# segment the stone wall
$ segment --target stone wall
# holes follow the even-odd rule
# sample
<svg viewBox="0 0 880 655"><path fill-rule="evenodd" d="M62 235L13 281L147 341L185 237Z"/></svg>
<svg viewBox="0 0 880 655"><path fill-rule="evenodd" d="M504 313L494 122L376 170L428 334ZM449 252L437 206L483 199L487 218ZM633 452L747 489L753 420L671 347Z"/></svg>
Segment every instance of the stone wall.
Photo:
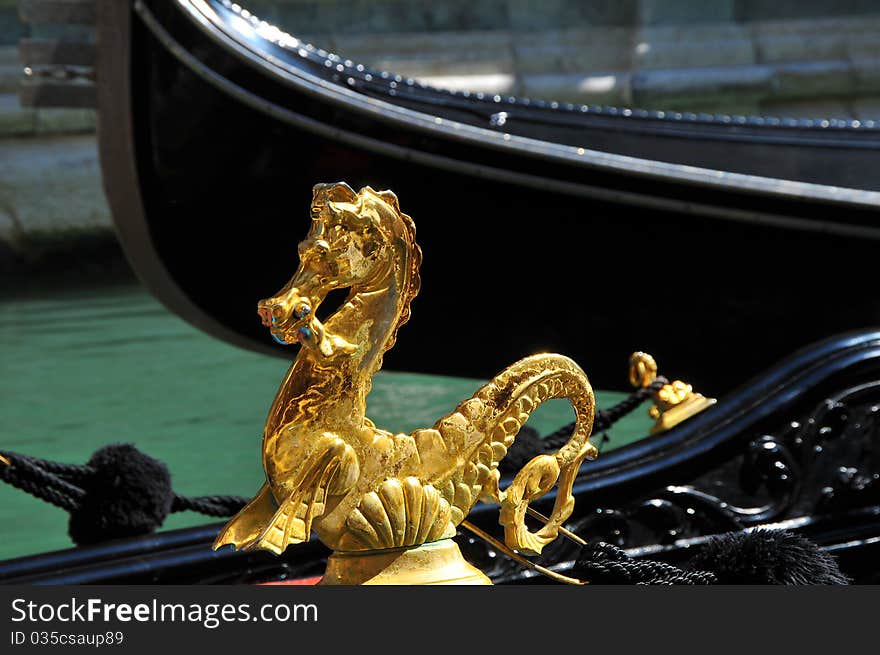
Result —
<svg viewBox="0 0 880 655"><path fill-rule="evenodd" d="M820 117L880 118L880 14L871 18L764 22L747 25L717 24L654 27L574 28L521 34L501 31L388 35L380 41L371 36L331 34L309 35L311 41L345 56L441 86L578 103L729 114L760 114Z"/></svg>
<svg viewBox="0 0 880 655"><path fill-rule="evenodd" d="M240 3L264 20L285 25L299 33L380 34L405 32L500 31L531 32L564 28L693 25L722 22L732 23L870 15L878 11L876 0L444 0L440 1L420 0L247 0Z"/></svg>
<svg viewBox="0 0 880 655"><path fill-rule="evenodd" d="M95 135L96 115L93 109L41 108L21 107L18 94L23 72L18 50L18 39L31 36L50 38L93 38L93 30L80 26L31 26L21 22L19 0L0 0L0 274L51 264L60 250L89 241L106 241L112 238L111 218L102 190Z"/></svg>
<svg viewBox="0 0 880 655"><path fill-rule="evenodd" d="M255 0L252 11L262 17L261 11L294 34L349 58L447 87L580 103L728 114L763 114L805 117L880 118L880 3L860 1L749 2L742 0L720 0L698 3L675 0L630 0L582 3L562 0L536 0L424 3L364 0L271 2Z"/></svg>

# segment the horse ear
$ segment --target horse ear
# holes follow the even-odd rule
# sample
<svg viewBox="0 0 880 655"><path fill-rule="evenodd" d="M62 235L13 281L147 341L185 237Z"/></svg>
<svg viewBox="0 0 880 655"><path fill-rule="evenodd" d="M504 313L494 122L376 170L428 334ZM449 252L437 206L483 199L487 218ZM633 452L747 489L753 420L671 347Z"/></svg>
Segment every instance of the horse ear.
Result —
<svg viewBox="0 0 880 655"><path fill-rule="evenodd" d="M321 183L314 185L313 192L312 205L313 209L322 207L326 205L330 202L346 202L351 203L356 201L357 195L355 191L345 182L337 182L335 183Z"/></svg>
<svg viewBox="0 0 880 655"><path fill-rule="evenodd" d="M372 192L377 196L400 213L400 208L398 199L396 195L393 191L389 190L384 190L377 192ZM372 191L368 186L366 189L370 189Z"/></svg>

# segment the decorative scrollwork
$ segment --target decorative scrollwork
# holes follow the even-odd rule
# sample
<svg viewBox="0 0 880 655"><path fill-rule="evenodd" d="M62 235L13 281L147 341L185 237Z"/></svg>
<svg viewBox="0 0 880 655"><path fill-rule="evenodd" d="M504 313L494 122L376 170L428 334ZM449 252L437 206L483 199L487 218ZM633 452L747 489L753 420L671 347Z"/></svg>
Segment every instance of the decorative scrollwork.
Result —
<svg viewBox="0 0 880 655"><path fill-rule="evenodd" d="M821 402L800 420L786 422L775 434L759 434L747 441L723 463L677 485L669 485L618 507L603 507L575 516L565 527L593 541L605 541L623 547L670 544L678 540L699 537L783 520L843 513L880 505L880 384L852 388ZM548 556L572 559L577 551L560 542L547 552Z"/></svg>

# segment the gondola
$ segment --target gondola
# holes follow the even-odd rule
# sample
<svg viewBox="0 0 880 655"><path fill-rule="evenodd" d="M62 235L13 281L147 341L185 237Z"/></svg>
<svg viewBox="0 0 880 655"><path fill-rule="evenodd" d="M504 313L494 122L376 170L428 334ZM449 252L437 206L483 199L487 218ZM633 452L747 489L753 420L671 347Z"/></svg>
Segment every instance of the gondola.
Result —
<svg viewBox="0 0 880 655"><path fill-rule="evenodd" d="M253 302L284 279L299 233L298 208L306 205L314 182L344 179L352 185L395 189L417 223L427 256L422 269L433 295L418 307L420 319L387 360L387 367L485 378L525 352L559 351L586 362L598 380L616 381L621 359L637 345L686 371L696 386L723 393L800 347L837 332L876 324L880 303L864 286L872 277L880 205L871 165L880 130L870 123L740 120L604 110L440 91L366 67L301 42L230 3L219 0L160 2L99 4L99 136L106 189L121 240L137 272L154 293L173 310L210 333L243 346L287 356L253 321ZM462 321L476 334L504 324L502 341L488 353L474 341L445 338ZM484 294L461 294L478 276L485 281ZM718 367L709 353L720 347L728 358ZM531 320L536 307L550 320Z"/></svg>
<svg viewBox="0 0 880 655"><path fill-rule="evenodd" d="M880 473L876 456L880 407L880 333L873 329L880 307L870 290L879 196L869 166L880 133L872 123L787 121L662 114L447 92L358 64L300 41L221 0L99 4L99 135L105 185L121 242L141 279L168 307L207 332L241 346L289 357L254 321L254 301L283 282L295 253L305 202L315 181L340 179L396 190L418 224L431 296L417 305L418 317L387 359L388 368L485 377L526 352L555 349L583 362L600 386L616 384L621 356L638 346L655 352L721 400L716 405L666 432L613 451L585 469L575 486L577 508L569 529L626 548L631 557L682 563L717 533L776 526L804 534L838 558L843 572L857 582L876 582L880 521ZM290 548L283 557L208 549L219 524L0 562L0 582L42 583L314 581L328 553L315 541ZM467 534L458 535L463 552L498 584L539 581ZM570 568L577 553L561 543L543 556L559 572ZM498 333L493 350L451 335L463 325L468 334ZM494 508L479 505L471 520L488 529L498 521ZM464 294L477 278L484 293Z"/></svg>

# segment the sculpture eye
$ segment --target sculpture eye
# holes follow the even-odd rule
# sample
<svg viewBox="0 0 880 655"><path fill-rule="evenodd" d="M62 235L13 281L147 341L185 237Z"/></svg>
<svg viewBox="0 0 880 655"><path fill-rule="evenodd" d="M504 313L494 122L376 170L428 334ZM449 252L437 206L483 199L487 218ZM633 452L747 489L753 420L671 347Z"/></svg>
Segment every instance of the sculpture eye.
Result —
<svg viewBox="0 0 880 655"><path fill-rule="evenodd" d="M301 319L311 313L311 309L310 305L306 302L299 302L295 307L293 312L295 317L298 319Z"/></svg>

